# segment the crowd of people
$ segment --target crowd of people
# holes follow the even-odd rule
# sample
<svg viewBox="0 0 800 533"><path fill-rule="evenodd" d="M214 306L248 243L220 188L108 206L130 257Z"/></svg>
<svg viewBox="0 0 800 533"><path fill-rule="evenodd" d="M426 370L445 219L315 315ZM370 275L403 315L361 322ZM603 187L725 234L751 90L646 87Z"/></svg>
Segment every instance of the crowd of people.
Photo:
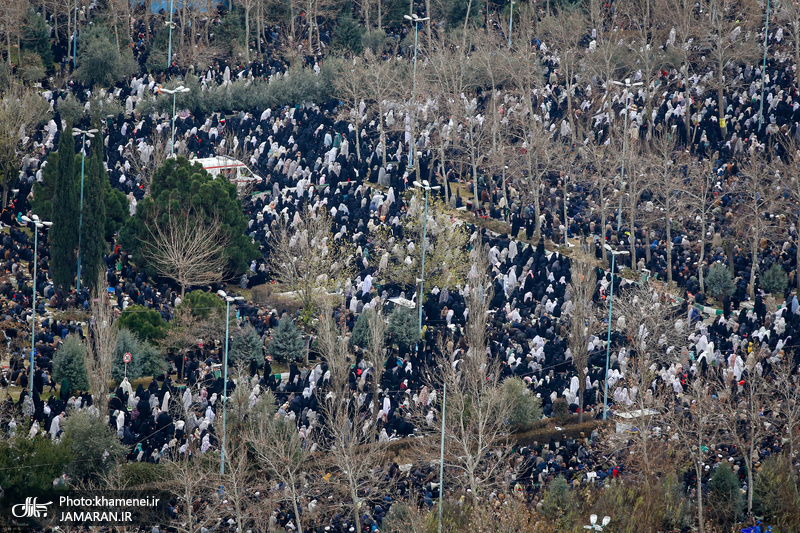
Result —
<svg viewBox="0 0 800 533"><path fill-rule="evenodd" d="M521 377L549 417L561 397L575 413L581 404L590 416L603 416L603 384L607 377L611 412L632 405L639 391L628 386L635 351L615 323L608 348L603 330L592 332L583 402L578 399L582 387L569 352L572 258L545 246L576 237L593 243L599 257L604 244L623 244L635 239L639 265L665 281L669 253L673 277L685 298L673 301L673 319L685 331L681 356L657 369L651 390L671 389L678 398L712 366L726 369L729 382L772 373L779 360L796 360L794 339L800 338L800 304L788 285L781 308L762 290L748 303L747 286L753 260L761 270L778 263L793 281L797 273L797 228L788 226L781 242L767 243L754 258L745 246L721 247L738 197L732 185L740 160L764 151L789 157L778 137L800 142L800 105L790 46L779 31L770 34L766 77L757 65L742 65L724 100L728 135L723 135L710 73L684 78L683 72L663 70L655 88L643 86L631 96L600 90L599 80L592 79L573 96L583 112L594 111L591 140L602 145L625 114L634 147L656 127L672 129L692 158L711 161L716 209L706 229L690 216L674 227L670 249L663 229L602 223L599 192L588 181L562 186L563 175L552 173L543 189L539 219L519 177L482 176L475 180L459 176L452 167L434 173L436 125L421 123L413 134L406 106L388 105L384 123L407 123L406 131L388 133L383 147L374 113L364 101L353 112L368 118L358 133L350 122L341 120L344 105L336 100L237 113L200 115L185 109L175 121L175 153L191 160L228 152L233 143L253 171L264 179L243 202L249 234L264 254L250 265L240 283L244 289L272 281L267 261L276 220L294 224L325 209L332 217L331 237L352 243L359 268L341 291L343 305L332 312L351 332L359 316L380 301L386 314L391 313L398 298L420 301L415 289L386 281L374 235L383 227L401 239L416 176L427 177L433 186L449 184L452 224L463 224L454 213L469 201L460 197L460 187L481 200L472 210L510 224L508 234L485 230L477 216L468 226L469 246L485 242L493 293L486 333L491 360L502 361L502 378ZM27 214L34 182L41 179L46 153L56 148L64 126L58 103L69 93L88 107L93 92L121 102L125 111L107 122L103 131L105 162L112 185L127 194L131 215L147 191L146 178L130 162L155 151L156 134L171 133L167 114L139 112L156 98L159 84L153 75L137 75L108 92L74 85L45 92L55 115L33 138L40 156L25 158L15 196L0 218L5 229L0 246L6 275L0 287L4 332L12 355L4 384L23 388L18 401L5 400L14 416L2 421L6 433L26 432L60 438L63 418L79 408L97 411L98 398L62 385L59 392L44 400L58 346L70 335L87 336L87 323L54 318L53 310L88 308L90 294L54 288L48 277L48 237L40 234L38 271L33 272L33 244L20 215ZM220 447L222 394L244 389L253 406L265 390L274 394L276 415L292 421L303 441L324 430L320 400L329 390L330 370L324 360L304 366L292 361L286 376L273 374L267 344L263 371L256 364L248 375L230 376L227 384L213 369L222 362L222 338L195 348L170 371L135 389L124 380L111 397L108 422L128 449L129 461L154 462L210 452ZM431 287L422 304L426 328L420 348L388 344L385 368L374 368L357 352L349 376L352 404L365 413L373 405L368 376L379 373L379 438L386 441L425 433L425 425L410 415L411 407L430 406L430 418L437 417L437 394L424 373L442 357L454 363L468 355L465 330L469 317L465 286ZM538 504L543 486L560 474L575 484L596 483L625 474L625 455L599 452L596 433L520 447L509 456L502 490ZM391 492L365 495L361 516L313 514L326 492L303 494L303 510L309 529L349 531L356 521L375 531L395 500L410 500L430 508L438 496L435 471L429 466L389 464L384 473L396 481ZM169 322L181 300L179 291L167 280L137 267L117 245L106 255L107 280L119 311L134 303L156 310ZM564 83L556 48L538 40L546 82L536 93L540 120L556 142L570 145L572 132L565 116ZM719 315L707 317L691 304L705 302L698 283L699 271L718 261L732 266L737 287ZM219 62L200 76L201 87L242 79L284 75L287 65L275 57L242 66ZM237 304L238 324L250 324L265 341L287 311L245 302ZM597 268L596 302L636 284ZM742 451L727 445L705 469L708 477L719 462L730 461L745 482ZM37 288L35 369L25 368L31 350L25 337L32 323L33 274ZM298 518L290 507L276 508L270 524L293 530ZM782 450L781 439L772 436L759 445L759 460ZM505 117L510 121L524 109L517 97L505 95ZM703 261L693 232L710 232L709 248ZM433 118L440 111L431 96L420 113ZM766 79L763 128L759 122L761 80ZM476 114L487 105L487 94L474 94ZM409 169L409 147L412 141L420 157ZM694 486L693 472L686 472L687 487ZM188 74L173 64L170 75ZM684 87L691 86L691 108ZM638 112L652 107L652 118Z"/></svg>

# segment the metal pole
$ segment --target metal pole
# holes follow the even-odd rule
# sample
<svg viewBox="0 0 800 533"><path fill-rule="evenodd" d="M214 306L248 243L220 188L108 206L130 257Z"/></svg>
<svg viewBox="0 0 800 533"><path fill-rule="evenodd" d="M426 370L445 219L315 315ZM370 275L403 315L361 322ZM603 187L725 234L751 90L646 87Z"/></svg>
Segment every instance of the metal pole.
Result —
<svg viewBox="0 0 800 533"><path fill-rule="evenodd" d="M768 32L769 24L770 4L770 0L767 0L765 30L763 63L761 76L762 80L760 105L759 112L759 130L761 129L763 120L764 94L765 90L766 63L768 48Z"/></svg>
<svg viewBox="0 0 800 533"><path fill-rule="evenodd" d="M608 404L607 400L608 396L608 381L610 354L611 331L613 299L614 279L615 261L616 255L612 251L611 272L611 286L609 298L609 311L607 341L607 348L604 385L604 394L603 421L607 419ZM625 163L627 140L628 119L629 115L628 102L630 86L626 87L625 109L626 115L623 142L623 149L621 171L621 182L624 181ZM620 189L620 195L618 207L618 214L617 235L621 228L622 204L622 192ZM631 237L634 238L634 231L631 227Z"/></svg>
<svg viewBox="0 0 800 533"><path fill-rule="evenodd" d="M438 518L438 532L442 533L443 483L443 470L444 452L445 430L446 398L446 382L443 385L443 395L441 428L440 462L440 468L439 475L440 473L439 495Z"/></svg>
<svg viewBox="0 0 800 533"><path fill-rule="evenodd" d="M35 244L33 278L33 301L32 310L31 337L30 371L29 382L29 392L32 398L33 394L34 364L35 342L36 299L36 274L38 266L37 258L38 256L38 223L34 220L33 224L34 228L34 236Z"/></svg>
<svg viewBox="0 0 800 533"><path fill-rule="evenodd" d="M510 49L512 45L512 40L511 35L513 27L513 7L515 3L516 2L512 1L510 3L510 10L509 29L508 48Z"/></svg>
<svg viewBox="0 0 800 533"><path fill-rule="evenodd" d="M226 296L226 332L224 358L224 377L223 394L222 431L221 465L220 474L224 476L225 470L225 453L226 431L226 414L227 392L227 380L228 358L229 321L230 302Z"/></svg>
<svg viewBox="0 0 800 533"><path fill-rule="evenodd" d="M424 221L422 250L421 271L421 275L420 292L418 300L419 311L418 318L418 334L421 339L422 313L422 307L424 299L423 295L424 293L424 274L425 262L426 242L427 220L427 212L429 188L426 187L425 192L425 198Z"/></svg>
<svg viewBox="0 0 800 533"><path fill-rule="evenodd" d="M415 103L416 85L417 56L418 42L418 22L414 21L415 31L414 62L412 88L412 95L411 122L410 126L411 130L411 142L409 158L409 168L413 168L414 164L414 155L415 141L414 137L415 113L414 107Z"/></svg>
<svg viewBox="0 0 800 533"><path fill-rule="evenodd" d="M78 0L75 0L75 25L73 39L73 69L77 68L76 67L76 62L77 40L78 14Z"/></svg>
<svg viewBox="0 0 800 533"><path fill-rule="evenodd" d="M175 127L175 118L176 98L177 90L173 94L173 105L171 135L171 140L170 157L174 156L174 149Z"/></svg>
<svg viewBox="0 0 800 533"><path fill-rule="evenodd" d="M172 39L173 17L173 0L170 0L170 8L169 6L170 11L169 32L168 56L168 60L167 69L171 66L171 57Z"/></svg>
<svg viewBox="0 0 800 533"><path fill-rule="evenodd" d="M82 228L83 203L84 193L84 181L85 159L85 138L86 134L84 131L81 150L82 154L81 175L80 204L79 227L79 231L78 254L76 293L80 293L81 273L81 250Z"/></svg>

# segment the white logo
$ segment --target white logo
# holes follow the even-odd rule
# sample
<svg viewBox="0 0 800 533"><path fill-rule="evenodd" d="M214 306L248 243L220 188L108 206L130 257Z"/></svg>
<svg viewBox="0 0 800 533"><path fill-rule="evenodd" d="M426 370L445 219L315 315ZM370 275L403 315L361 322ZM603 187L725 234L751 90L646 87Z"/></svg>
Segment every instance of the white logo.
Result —
<svg viewBox="0 0 800 533"><path fill-rule="evenodd" d="M38 518L47 516L47 506L53 504L53 501L41 504L37 504L37 497L27 497L24 503L19 504L12 506L12 513L14 517L21 518Z"/></svg>

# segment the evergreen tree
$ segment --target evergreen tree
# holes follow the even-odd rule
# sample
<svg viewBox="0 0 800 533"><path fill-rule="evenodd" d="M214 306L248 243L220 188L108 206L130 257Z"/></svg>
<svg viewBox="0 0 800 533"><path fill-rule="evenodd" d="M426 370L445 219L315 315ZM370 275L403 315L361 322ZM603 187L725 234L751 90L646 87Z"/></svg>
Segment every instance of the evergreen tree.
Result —
<svg viewBox="0 0 800 533"><path fill-rule="evenodd" d="M104 200L104 182L110 181L103 165L103 140L99 134L93 143L91 157L86 160L84 192L84 205L83 224L80 253L81 257L82 279L86 287L93 291L98 279L104 256L107 251L107 244L105 238L106 216L106 206Z"/></svg>
<svg viewBox="0 0 800 533"><path fill-rule="evenodd" d="M182 156L174 159L168 159L162 167L158 169L152 179L150 195L139 202L135 216L129 217L120 232L119 242L125 250L132 254L138 265L147 266L145 258L139 252L143 243L152 239L147 227L153 220L164 222L170 209L190 218L199 217L206 221L213 220L221 225L229 243L224 252L228 265L226 274L239 275L249 266L249 261L261 255L251 237L247 235L248 219L239 200L236 186L224 177L214 178L197 163L192 163Z"/></svg>
<svg viewBox="0 0 800 533"><path fill-rule="evenodd" d="M118 324L121 331L124 327L139 338L149 342L153 342L165 337L166 333L167 323L157 311L138 305L129 305L121 314L118 320Z"/></svg>
<svg viewBox="0 0 800 533"><path fill-rule="evenodd" d="M55 287L63 287L67 289L72 285L75 278L77 262L76 255L80 209L78 186L80 169L76 167L75 141L72 135L72 127L69 123L60 136L57 153L48 158L49 162L45 169L49 169L53 164L54 177L51 213L41 213L42 217L50 216L53 223L50 233L51 251L51 277Z"/></svg>
<svg viewBox="0 0 800 533"><path fill-rule="evenodd" d="M39 55L45 68L51 72L53 68L54 58L51 46L48 27L43 17L32 8L31 8L25 18L22 30L21 43L23 49L31 51Z"/></svg>
<svg viewBox="0 0 800 533"><path fill-rule="evenodd" d="M784 269L779 264L774 263L768 270L761 275L759 282L763 290L768 293L781 293L785 290L788 283L788 277Z"/></svg>
<svg viewBox="0 0 800 533"><path fill-rule="evenodd" d="M730 271L723 263L716 263L711 266L705 280L705 285L708 293L717 300L721 300L733 293L735 287L733 281Z"/></svg>
<svg viewBox="0 0 800 533"><path fill-rule="evenodd" d="M745 503L741 490L741 486L738 478L727 462L722 462L714 471L708 484L710 490L709 507L712 515L725 530L729 530L738 521L744 507Z"/></svg>
<svg viewBox="0 0 800 533"><path fill-rule="evenodd" d="M76 335L68 335L67 338L55 353L53 363L53 370L52 377L59 384L65 379L71 391L87 391L89 387L85 362L86 348Z"/></svg>
<svg viewBox="0 0 800 533"><path fill-rule="evenodd" d="M295 361L303 359L304 353L304 345L300 331L290 317L285 317L279 321L278 327L274 330L272 339L268 347L270 353L276 361L285 362Z"/></svg>
<svg viewBox="0 0 800 533"><path fill-rule="evenodd" d="M131 361L128 365L127 374L129 382L141 377L159 375L165 370L167 363L158 350L147 342L140 339L127 328L119 328L112 366L112 377L116 382L121 382L125 375L125 364L123 358L125 353L131 353Z"/></svg>
<svg viewBox="0 0 800 533"><path fill-rule="evenodd" d="M367 348L370 341L370 328L369 326L370 314L375 312L371 309L368 309L360 314L354 326L350 339L351 345L356 346L363 349Z"/></svg>
<svg viewBox="0 0 800 533"><path fill-rule="evenodd" d="M390 317L388 330L394 342L397 342L399 345L408 347L413 345L419 340L419 332L418 330L419 322L414 310L403 306L397 306Z"/></svg>
<svg viewBox="0 0 800 533"><path fill-rule="evenodd" d="M362 27L353 19L349 9L345 9L344 13L339 19L336 27L334 31L333 46L343 51L347 51L358 54L363 50L362 39Z"/></svg>
<svg viewBox="0 0 800 533"><path fill-rule="evenodd" d="M262 348L263 344L258 334L252 325L247 324L244 328L239 331L231 340L231 344L229 354L229 360L235 367L240 365L249 367L251 361L255 361L258 367L262 367L264 361Z"/></svg>

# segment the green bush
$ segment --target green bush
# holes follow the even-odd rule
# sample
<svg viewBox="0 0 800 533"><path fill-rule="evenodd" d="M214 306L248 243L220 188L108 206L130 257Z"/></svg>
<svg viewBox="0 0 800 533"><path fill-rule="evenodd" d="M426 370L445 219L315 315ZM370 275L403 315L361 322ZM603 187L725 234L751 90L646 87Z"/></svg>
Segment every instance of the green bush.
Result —
<svg viewBox="0 0 800 533"><path fill-rule="evenodd" d="M722 300L733 293L735 286L729 268L725 265L721 263L715 263L710 268L705 280L705 284L706 292L714 298L718 300Z"/></svg>
<svg viewBox="0 0 800 533"><path fill-rule="evenodd" d="M569 419L570 415L569 406L567 400L563 397L558 397L553 403L553 415L559 422L564 423Z"/></svg>
<svg viewBox="0 0 800 533"><path fill-rule="evenodd" d="M546 518L552 521L560 521L567 522L570 515L576 511L578 507L576 499L571 490L569 483L565 480L563 476L558 476L551 482L542 499L541 514Z"/></svg>
<svg viewBox="0 0 800 533"><path fill-rule="evenodd" d="M85 362L86 348L77 335L67 335L67 338L55 353L53 361L53 379L60 385L65 379L70 391L85 391L89 390L89 386Z"/></svg>
<svg viewBox="0 0 800 533"><path fill-rule="evenodd" d="M784 269L779 264L775 263L759 277L759 284L763 290L768 293L783 293L788 283L788 277Z"/></svg>
<svg viewBox="0 0 800 533"><path fill-rule="evenodd" d="M130 382L140 377L160 375L167 367L167 362L158 350L147 342L140 339L128 329L122 327L118 333L116 346L112 363L112 377L116 382L121 382L126 374L125 364L123 358L125 353L131 353L131 362L127 366L127 377Z"/></svg>
<svg viewBox="0 0 800 533"><path fill-rule="evenodd" d="M125 47L120 51L114 43L109 38L110 33L99 27L88 30L79 40L78 67L75 73L77 79L83 83L90 85L109 86L137 72L138 66L129 48Z"/></svg>
<svg viewBox="0 0 800 533"><path fill-rule="evenodd" d="M364 48L368 48L378 55L382 54L387 47L387 35L385 31L381 29L374 30L365 32L361 37L361 42Z"/></svg>
<svg viewBox="0 0 800 533"><path fill-rule="evenodd" d="M512 377L502 382L502 393L505 399L504 404L510 406L510 410L506 423L512 431L524 431L530 428L536 421L540 420L542 415L541 400L528 389L526 383L521 379L517 377Z"/></svg>
<svg viewBox="0 0 800 533"><path fill-rule="evenodd" d="M129 305L121 314L118 320L118 324L121 328L125 328L135 335L139 338L149 342L153 342L163 338L166 333L167 323L157 311L138 305Z"/></svg>
<svg viewBox="0 0 800 533"><path fill-rule="evenodd" d="M739 519L745 504L738 478L726 461L715 468L708 486L710 490L709 501L709 510L711 515L724 530L729 530Z"/></svg>
<svg viewBox="0 0 800 533"><path fill-rule="evenodd" d="M344 13L337 22L332 43L333 49L342 52L349 52L359 54L363 50L362 37L362 28L360 24L353 19L349 9L346 9Z"/></svg>
<svg viewBox="0 0 800 533"><path fill-rule="evenodd" d="M49 437L40 436L32 440L28 439L26 433L22 428L17 427L17 436L12 439L0 441L0 485L3 489L6 500L11 501L21 501L30 494L52 491L54 479L61 476L69 462L71 453L68 445L53 442Z"/></svg>
<svg viewBox="0 0 800 533"><path fill-rule="evenodd" d="M76 482L97 480L112 469L116 468L126 455L127 449L120 442L116 435L105 422L85 411L79 411L70 415L63 424L64 432L68 440L71 462L67 468L67 472Z"/></svg>
<svg viewBox="0 0 800 533"><path fill-rule="evenodd" d="M192 316L203 319L208 319L213 314L223 318L223 324L226 311L226 305L218 295L202 290L195 290L186 294L181 305L190 309Z"/></svg>

